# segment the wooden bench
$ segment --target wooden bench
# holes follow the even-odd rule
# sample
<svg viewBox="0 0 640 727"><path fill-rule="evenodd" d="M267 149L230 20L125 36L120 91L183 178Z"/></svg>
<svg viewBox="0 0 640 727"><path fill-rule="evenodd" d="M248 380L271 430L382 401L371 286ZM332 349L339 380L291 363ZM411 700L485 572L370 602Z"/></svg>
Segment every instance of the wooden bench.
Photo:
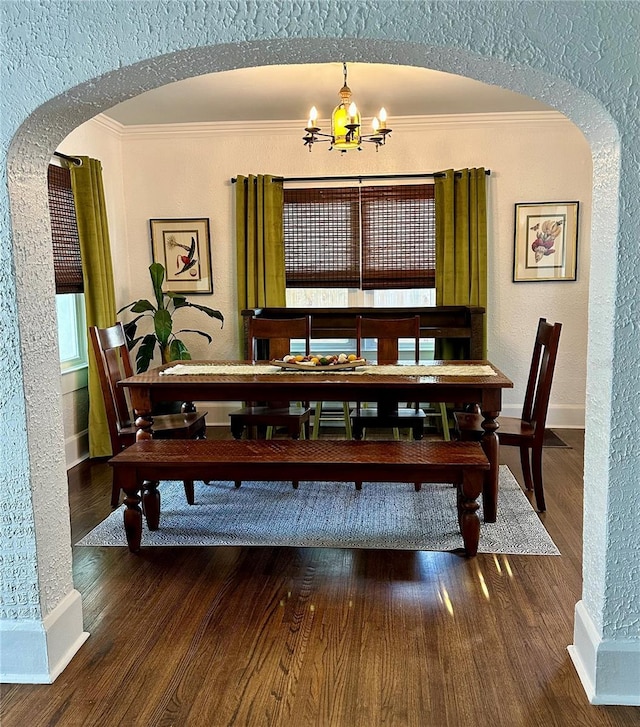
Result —
<svg viewBox="0 0 640 727"><path fill-rule="evenodd" d="M363 482L413 482L417 491L423 482L442 482L456 485L458 518L466 555L473 556L477 554L480 526L477 499L483 490L484 472L489 469L489 463L479 443L469 442L306 440L148 440L137 442L109 460L125 494L124 525L129 548L133 553L140 550L142 527L141 498L149 530L159 529L160 497L157 487L160 480L231 480L239 487L242 480L292 481L295 488L302 481L329 481L354 482L359 490Z"/></svg>

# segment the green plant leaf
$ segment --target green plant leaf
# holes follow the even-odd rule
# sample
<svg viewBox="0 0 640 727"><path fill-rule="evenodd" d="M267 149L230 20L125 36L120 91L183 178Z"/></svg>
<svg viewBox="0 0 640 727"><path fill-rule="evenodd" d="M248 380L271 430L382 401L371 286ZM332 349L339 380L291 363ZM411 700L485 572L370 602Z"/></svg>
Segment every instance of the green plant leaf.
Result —
<svg viewBox="0 0 640 727"><path fill-rule="evenodd" d="M162 289L162 283L164 282L165 274L164 266L159 263L152 263L149 268L155 295L157 302L158 309L162 309L165 308L164 301L164 295Z"/></svg>
<svg viewBox="0 0 640 727"><path fill-rule="evenodd" d="M158 345L163 363L169 360L189 360L191 356L183 342L175 337L173 330L173 315L178 308L192 307L204 313L209 317L217 319L224 325L224 318L221 312L210 307L188 302L185 294L172 291L162 291L162 285L165 280L165 267L159 263L153 263L149 268L155 297L158 303L157 309L149 300L141 299L128 304L119 310L118 314L126 310L138 314L134 319L124 325L128 349L132 351L139 346L136 356L136 363L139 372L148 370ZM153 317L153 333L143 336L138 334L138 322L144 317ZM182 329L179 333L194 333L205 338L210 345L213 337L204 331L193 329Z"/></svg>
<svg viewBox="0 0 640 727"><path fill-rule="evenodd" d="M193 329L182 329L176 332L177 333L185 333L183 332L194 333L200 335L206 338L207 339L209 344L213 342L211 341L213 340L211 336L205 332L199 330Z"/></svg>
<svg viewBox="0 0 640 727"><path fill-rule="evenodd" d="M152 334L147 334L142 340L142 342L136 354L136 364L138 373L140 373L148 370L149 365L153 357L157 341L156 336Z"/></svg>
<svg viewBox="0 0 640 727"><path fill-rule="evenodd" d="M155 334L161 346L164 347L167 345L172 332L172 317L169 311L162 307L161 309L157 310L154 316L154 324Z"/></svg>
<svg viewBox="0 0 640 727"><path fill-rule="evenodd" d="M117 315L126 310L130 310L133 312L144 312L150 310L155 310L155 308L149 301L144 299L140 299L140 300L129 303L117 311Z"/></svg>
<svg viewBox="0 0 640 727"><path fill-rule="evenodd" d="M135 344L135 339L137 331L137 322L141 316L139 316L132 321L123 324L123 329L125 337L127 344L128 350L131 351Z"/></svg>
<svg viewBox="0 0 640 727"><path fill-rule="evenodd" d="M208 307L197 304L191 303L187 303L188 306L193 307L203 312L212 318L215 318L221 321L222 325L224 322L224 318L223 314L219 311Z"/></svg>
<svg viewBox="0 0 640 727"><path fill-rule="evenodd" d="M172 292L173 291L168 291L164 294L171 299L176 309L182 307L189 305L184 294Z"/></svg>
<svg viewBox="0 0 640 727"><path fill-rule="evenodd" d="M157 310L151 303L151 302L145 299L140 299L131 305L130 309L134 313L138 313L151 312Z"/></svg>
<svg viewBox="0 0 640 727"><path fill-rule="evenodd" d="M191 360L191 356L184 343L180 340L176 338L171 343L169 355L169 360L173 361L178 360Z"/></svg>

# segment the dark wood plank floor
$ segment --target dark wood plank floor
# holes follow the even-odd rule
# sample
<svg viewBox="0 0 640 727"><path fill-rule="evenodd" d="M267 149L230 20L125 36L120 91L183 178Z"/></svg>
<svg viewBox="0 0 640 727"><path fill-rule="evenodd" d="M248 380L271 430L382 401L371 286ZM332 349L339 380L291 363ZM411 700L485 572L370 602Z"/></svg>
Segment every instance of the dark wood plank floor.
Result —
<svg viewBox="0 0 640 727"><path fill-rule="evenodd" d="M566 650L572 638L573 608L581 593L582 488L583 433L564 430L559 434L571 447L544 450L548 512L541 517L561 551L562 557L480 555L470 560L449 553L283 548L149 548L136 557L123 548L73 548L75 585L82 595L88 640L52 686L4 685L0 715L2 727L180 726L351 727L406 726L463 727L467 725L637 727L640 723L640 708L590 707ZM109 513L110 470L105 464L81 465L69 473L73 543ZM502 448L502 458L521 481L517 452Z"/></svg>

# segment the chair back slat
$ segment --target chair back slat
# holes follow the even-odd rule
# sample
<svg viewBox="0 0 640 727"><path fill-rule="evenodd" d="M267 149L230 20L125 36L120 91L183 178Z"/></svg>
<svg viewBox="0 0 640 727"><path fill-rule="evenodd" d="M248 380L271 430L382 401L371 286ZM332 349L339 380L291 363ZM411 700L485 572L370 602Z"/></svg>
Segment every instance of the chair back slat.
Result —
<svg viewBox="0 0 640 727"><path fill-rule="evenodd" d="M117 385L119 381L133 375L133 371L122 325L119 321L116 325L106 328L90 327L89 331L97 364L106 413L112 448L115 455L122 447L119 436L120 430L130 426L132 422L131 413L124 389Z"/></svg>
<svg viewBox="0 0 640 727"><path fill-rule="evenodd" d="M376 339L377 353L377 363L381 365L396 364L399 359L399 338L412 339L414 343L414 363L419 363L420 329L420 315L393 319L384 319L368 318L358 315L356 321L357 347L356 353L360 357L362 353L362 343L364 339L371 338Z"/></svg>
<svg viewBox="0 0 640 727"><path fill-rule="evenodd" d="M258 341L268 341L268 359L280 359L291 352L291 339L302 339L305 343L305 354L310 354L310 315L301 317L286 319L269 319L257 317L249 317L249 350L250 360L254 362L260 359L258 352Z"/></svg>
<svg viewBox="0 0 640 727"><path fill-rule="evenodd" d="M550 324L542 317L538 325L523 408L522 419L535 425L535 437L542 439L546 422L550 396L562 325L561 323Z"/></svg>

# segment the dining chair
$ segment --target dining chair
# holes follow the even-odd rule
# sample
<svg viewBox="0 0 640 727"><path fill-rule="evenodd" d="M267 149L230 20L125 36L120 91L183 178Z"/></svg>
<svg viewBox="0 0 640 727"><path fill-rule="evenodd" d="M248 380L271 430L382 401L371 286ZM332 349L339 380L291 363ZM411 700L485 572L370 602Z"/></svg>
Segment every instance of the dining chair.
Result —
<svg viewBox="0 0 640 727"><path fill-rule="evenodd" d="M500 416L497 421L499 427L496 432L500 445L519 447L521 463L526 489L535 492L536 505L539 511L544 512L546 508L544 496L542 466L543 441L550 395L562 323L549 324L545 318L540 318L537 329L521 418ZM478 413L454 412L456 432L461 440L480 439L483 433L482 424L483 416Z"/></svg>
<svg viewBox="0 0 640 727"><path fill-rule="evenodd" d="M113 326L105 328L89 327L89 331L97 366L105 408L112 451L114 455L135 442L137 429L123 388L118 386L118 382L133 375L133 370L122 323L118 322ZM205 412L185 412L187 413L153 415L153 437L159 439L204 439L206 435ZM120 486L114 473L111 497L111 508L118 507L120 496ZM184 488L188 504L194 504L194 480L184 480Z"/></svg>
<svg viewBox="0 0 640 727"><path fill-rule="evenodd" d="M345 433L345 437L348 441L352 438L351 419L350 415L351 409L351 402L347 401L337 402L330 402L318 400L314 402L314 408L313 423L311 431L311 439L317 440L319 437L322 424L343 424Z"/></svg>
<svg viewBox="0 0 640 727"><path fill-rule="evenodd" d="M357 356L361 356L363 340L369 338L376 339L377 357L377 365L397 364L399 359L399 338L407 338L413 340L414 352L414 363L419 363L420 327L420 315L393 319L384 319L368 318L358 315L356 321ZM399 439L399 428L410 428L414 439L419 441L424 435L425 411L416 404L410 407L399 407L391 414L381 413L377 407L368 403L358 402L355 410L351 412L352 436L358 440L362 439L367 428L392 428L394 439Z"/></svg>
<svg viewBox="0 0 640 727"><path fill-rule="evenodd" d="M231 433L235 439L240 439L245 431L248 438L252 438L254 430L265 428L265 439L272 439L274 430L285 428L289 436L295 439L306 438L310 420L311 410L307 403L275 402L260 403L252 401L245 406L230 413ZM301 317L284 319L270 319L251 316L248 323L248 349L249 360L253 363L260 359L280 360L291 352L291 339L304 339L306 355L310 353L310 315ZM263 343L268 344L268 349L259 355L259 346Z"/></svg>

